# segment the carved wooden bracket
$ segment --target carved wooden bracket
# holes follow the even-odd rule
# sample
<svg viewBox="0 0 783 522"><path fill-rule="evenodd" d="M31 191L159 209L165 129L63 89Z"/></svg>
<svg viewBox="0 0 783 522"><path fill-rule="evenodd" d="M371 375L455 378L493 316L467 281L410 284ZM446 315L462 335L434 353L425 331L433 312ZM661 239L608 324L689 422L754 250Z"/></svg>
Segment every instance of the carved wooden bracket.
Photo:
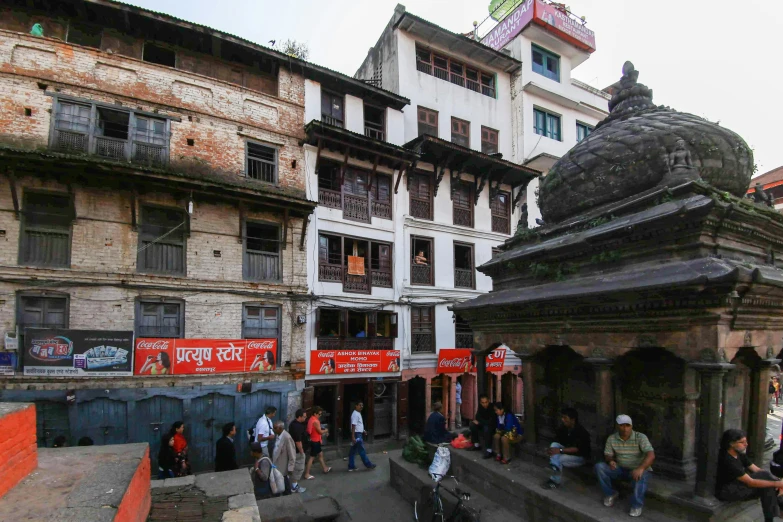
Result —
<svg viewBox="0 0 783 522"><path fill-rule="evenodd" d="M475 191L474 206L478 203L480 195L484 188L489 177L489 172L485 172L480 178L480 182L476 181L478 184Z"/></svg>
<svg viewBox="0 0 783 522"><path fill-rule="evenodd" d="M495 183L494 188L491 181L490 182L490 188L489 195L490 201L494 200L494 199L497 195L500 189L500 187L503 182L503 177L502 177Z"/></svg>
<svg viewBox="0 0 783 522"><path fill-rule="evenodd" d="M445 173L445 167L435 164L435 176L436 174L435 184L433 192L434 197L436 197L438 192L439 186Z"/></svg>
<svg viewBox="0 0 783 522"><path fill-rule="evenodd" d="M513 200L511 208L513 209L516 208L519 203L521 199L522 194L526 192L526 188L522 185L520 185L519 190ZM513 193L513 189L512 187L512 191Z"/></svg>
<svg viewBox="0 0 783 522"><path fill-rule="evenodd" d="M18 220L20 219L20 209L17 190L16 185L16 180L14 172L9 168L7 168L6 171L9 181L10 188L14 210L15 219Z"/></svg>
<svg viewBox="0 0 783 522"><path fill-rule="evenodd" d="M309 222L310 216L305 216L303 219L302 229L300 239L299 251L304 251L305 249L305 241L307 229Z"/></svg>
<svg viewBox="0 0 783 522"><path fill-rule="evenodd" d="M460 174L459 170L451 169L450 172L450 198L452 201L458 183L460 178Z"/></svg>

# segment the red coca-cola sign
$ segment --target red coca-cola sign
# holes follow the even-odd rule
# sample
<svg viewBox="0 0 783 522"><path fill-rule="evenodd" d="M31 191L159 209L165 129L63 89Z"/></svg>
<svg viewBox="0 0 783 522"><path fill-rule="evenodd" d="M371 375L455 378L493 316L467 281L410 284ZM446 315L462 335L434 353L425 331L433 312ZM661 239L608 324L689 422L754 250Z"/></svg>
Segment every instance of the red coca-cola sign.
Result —
<svg viewBox="0 0 783 522"><path fill-rule="evenodd" d="M139 375L199 375L219 373L267 372L275 370L277 365L277 339L156 339L142 338L135 341L134 374Z"/></svg>
<svg viewBox="0 0 783 522"><path fill-rule="evenodd" d="M170 340L166 339L167 340L159 339L155 340L151 339L139 339L136 346L137 349L146 350L168 350L169 346Z"/></svg>
<svg viewBox="0 0 783 522"><path fill-rule="evenodd" d="M471 349L455 349L440 349L438 353L438 364L437 373L461 373L476 372L476 361ZM498 372L502 371L505 363L506 348L498 348L486 356L486 370L489 372Z"/></svg>

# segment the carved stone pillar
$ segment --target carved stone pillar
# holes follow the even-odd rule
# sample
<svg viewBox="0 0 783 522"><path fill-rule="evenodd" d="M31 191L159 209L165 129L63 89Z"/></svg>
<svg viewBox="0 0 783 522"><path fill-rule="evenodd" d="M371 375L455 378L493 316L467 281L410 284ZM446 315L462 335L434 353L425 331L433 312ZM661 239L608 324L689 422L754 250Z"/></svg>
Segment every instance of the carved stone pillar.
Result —
<svg viewBox="0 0 783 522"><path fill-rule="evenodd" d="M486 354L478 350L474 350L474 354L476 359L476 365L477 371L476 375L477 393L479 395L487 393L487 383L486 360Z"/></svg>
<svg viewBox="0 0 783 522"><path fill-rule="evenodd" d="M524 392L524 415L525 423L524 427L526 440L532 444L537 441L537 437L535 419L535 400L534 369L532 356L520 356L522 367L522 373Z"/></svg>
<svg viewBox="0 0 783 522"><path fill-rule="evenodd" d="M495 399L494 397L495 402L502 402L502 374L491 374L495 384ZM510 408L510 405L505 405L506 408Z"/></svg>
<svg viewBox="0 0 783 522"><path fill-rule="evenodd" d="M699 399L700 407L699 429L696 455L697 459L697 464L695 494L709 502L713 500L718 461L716 457L719 451L720 439L722 435L721 407L723 399L723 384L725 373L734 368L732 364L716 362L699 362L688 365L699 373L701 382Z"/></svg>
<svg viewBox="0 0 783 522"><path fill-rule="evenodd" d="M764 467L764 448L766 437L766 429L769 399L768 392L768 386L771 374L771 366L780 363L780 359L763 359L752 372L751 385L751 400L748 430L748 453L752 461L759 467Z"/></svg>
<svg viewBox="0 0 783 522"><path fill-rule="evenodd" d="M614 432L615 426L615 395L612 378L612 368L615 360L603 357L592 357L584 359L584 362L591 365L595 374L596 384L596 417L598 421L596 428L596 433L593 434L592 441L594 454L599 455L603 453L604 442L609 435Z"/></svg>
<svg viewBox="0 0 783 522"><path fill-rule="evenodd" d="M457 410L456 397L456 376L450 377L451 385L450 383L449 404L449 413L448 420L449 430L454 430L456 427L456 415L458 414Z"/></svg>

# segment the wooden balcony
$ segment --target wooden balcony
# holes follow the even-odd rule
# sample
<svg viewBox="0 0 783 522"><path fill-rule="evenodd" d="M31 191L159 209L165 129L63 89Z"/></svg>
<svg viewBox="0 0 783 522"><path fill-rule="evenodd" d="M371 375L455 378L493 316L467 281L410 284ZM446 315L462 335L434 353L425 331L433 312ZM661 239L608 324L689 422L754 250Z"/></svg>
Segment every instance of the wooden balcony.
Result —
<svg viewBox="0 0 783 522"><path fill-rule="evenodd" d="M457 288L475 288L474 274L474 270L470 269L455 269L454 272L455 279L454 280L454 286Z"/></svg>
<svg viewBox="0 0 783 522"><path fill-rule="evenodd" d="M411 267L411 284L416 285L426 285L430 286L434 284L433 277L433 267L430 265L419 265L413 264Z"/></svg>
<svg viewBox="0 0 783 522"><path fill-rule="evenodd" d="M369 207L369 199L366 197L343 194L343 218L350 220L368 223L370 222Z"/></svg>

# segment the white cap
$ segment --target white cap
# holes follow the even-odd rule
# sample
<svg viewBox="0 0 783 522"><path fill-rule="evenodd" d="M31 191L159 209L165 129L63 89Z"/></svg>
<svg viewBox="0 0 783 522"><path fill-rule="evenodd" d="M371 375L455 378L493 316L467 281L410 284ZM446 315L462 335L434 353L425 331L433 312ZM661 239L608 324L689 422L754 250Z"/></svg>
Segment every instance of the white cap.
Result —
<svg viewBox="0 0 783 522"><path fill-rule="evenodd" d="M633 425L631 417L627 415L622 414L617 416L616 421L618 425L626 424Z"/></svg>

